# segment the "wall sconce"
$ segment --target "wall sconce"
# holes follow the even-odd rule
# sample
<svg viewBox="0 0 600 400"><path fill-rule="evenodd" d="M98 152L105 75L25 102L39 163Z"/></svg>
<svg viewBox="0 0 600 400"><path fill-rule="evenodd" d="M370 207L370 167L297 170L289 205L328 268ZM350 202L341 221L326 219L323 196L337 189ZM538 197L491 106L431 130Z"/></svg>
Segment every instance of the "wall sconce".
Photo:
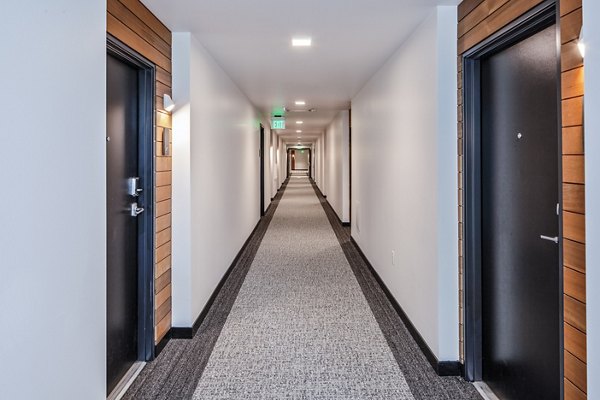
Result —
<svg viewBox="0 0 600 400"><path fill-rule="evenodd" d="M577 43L577 46L581 56L583 59L585 56L585 44L583 32L583 26L582 26Z"/></svg>
<svg viewBox="0 0 600 400"><path fill-rule="evenodd" d="M172 99L168 94L164 94L163 97L163 107L165 111L170 112L174 109L175 105L175 104Z"/></svg>

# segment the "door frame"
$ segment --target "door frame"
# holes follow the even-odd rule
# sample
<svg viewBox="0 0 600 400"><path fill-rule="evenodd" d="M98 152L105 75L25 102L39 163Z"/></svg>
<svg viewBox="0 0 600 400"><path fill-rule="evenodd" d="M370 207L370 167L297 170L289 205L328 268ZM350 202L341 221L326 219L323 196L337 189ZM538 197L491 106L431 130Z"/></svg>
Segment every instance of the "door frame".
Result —
<svg viewBox="0 0 600 400"><path fill-rule="evenodd" d="M261 217L265 215L265 197L264 193L265 189L265 156L264 158L265 150L265 131L264 127L261 122L259 127L260 133L259 131L260 139L259 137L260 146L259 150L260 168L260 215Z"/></svg>
<svg viewBox="0 0 600 400"><path fill-rule="evenodd" d="M292 172L290 154L292 150L308 150L309 154L308 156L309 160L308 162L309 164L309 168L307 169L308 173L308 177L312 180L312 148L307 146L305 147L288 147L286 151L287 175L288 179L291 175L291 170Z"/></svg>
<svg viewBox="0 0 600 400"><path fill-rule="evenodd" d="M107 53L139 69L139 83L138 142L138 167L141 181L146 183L146 189L143 193L145 212L138 216L138 347L138 361L148 361L153 360L155 355L154 332L154 248L155 241L154 232L154 191L155 187L154 172L155 156L154 133L155 117L154 113L155 93L155 65L113 36L108 33L107 38Z"/></svg>
<svg viewBox="0 0 600 400"><path fill-rule="evenodd" d="M463 138L464 172L463 180L464 196L464 272L463 277L464 299L464 376L467 381L479 381L483 380L482 355L482 340L481 245L481 112L481 59L492 55L554 24L556 25L557 76L560 77L560 28L558 6L556 0L546 0L498 32L463 54ZM564 340L563 323L563 279L562 274L563 244L562 204L559 214L559 258L556 265L559 275L559 285L557 293L559 300L559 327L559 361L561 398L564 391L564 383L562 378L564 374L563 345ZM561 105L560 81L557 81L557 100L558 114L556 124L558 143L557 153L558 161L558 199L562 203L562 162Z"/></svg>

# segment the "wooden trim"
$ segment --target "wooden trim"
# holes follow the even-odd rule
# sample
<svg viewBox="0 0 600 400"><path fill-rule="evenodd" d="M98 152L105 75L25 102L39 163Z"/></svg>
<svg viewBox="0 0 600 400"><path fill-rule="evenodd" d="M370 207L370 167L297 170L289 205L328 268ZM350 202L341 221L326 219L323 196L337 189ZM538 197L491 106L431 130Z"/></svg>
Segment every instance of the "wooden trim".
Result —
<svg viewBox="0 0 600 400"><path fill-rule="evenodd" d="M155 301L155 345L159 344L171 327L171 303L170 299L171 267L171 209L172 157L162 157L162 128L172 128L171 116L162 109L162 94L171 94L172 79L171 72L171 31L138 0L107 0L107 32L139 53L155 65L155 84L156 98L153 102L155 106L155 172L154 180L155 184L155 239L155 266L154 273L156 290Z"/></svg>
<svg viewBox="0 0 600 400"><path fill-rule="evenodd" d="M585 273L586 269L585 252L585 157L583 117L584 74L584 62L577 48L577 42L582 22L582 0L556 0L559 5L561 42L561 98L563 173L562 201L563 215L564 308L565 328L565 378L564 391L565 399L585 399L587 391L585 349L586 332L585 311ZM457 128L459 195L459 280L463 280L464 260L462 253L464 247L463 220L463 141L462 107L463 101L462 54L486 39L539 4L543 0L464 0L458 7L458 63L459 67L457 103L459 107L459 122ZM464 360L463 325L460 323L461 351L461 360ZM459 290L461 316L463 313L463 292Z"/></svg>

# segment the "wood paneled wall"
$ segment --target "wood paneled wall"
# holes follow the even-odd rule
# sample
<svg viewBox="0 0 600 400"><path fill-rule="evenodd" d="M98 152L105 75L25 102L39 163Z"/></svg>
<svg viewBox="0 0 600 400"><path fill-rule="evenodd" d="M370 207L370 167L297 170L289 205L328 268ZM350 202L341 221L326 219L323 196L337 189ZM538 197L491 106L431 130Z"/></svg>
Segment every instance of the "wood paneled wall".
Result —
<svg viewBox="0 0 600 400"><path fill-rule="evenodd" d="M155 282L155 344L159 342L171 329L171 205L172 157L162 156L162 128L171 128L171 115L163 110L163 94L171 94L171 32L138 0L107 0L107 32L115 37L156 65L155 98L155 260L154 278Z"/></svg>
<svg viewBox="0 0 600 400"><path fill-rule="evenodd" d="M582 0L558 0L560 6L561 56L562 151L563 179L563 199L564 301L564 365L565 399L586 399L587 384L586 379L586 336L585 259L584 138L583 119L583 60L577 49L577 41L582 23ZM463 253L463 187L462 170L463 166L462 141L463 136L462 115L462 54L542 2L544 0L464 0L458 8L458 56L459 77L458 104L459 110L458 143L459 214L460 318L461 362L464 358L463 299L463 272L464 268Z"/></svg>

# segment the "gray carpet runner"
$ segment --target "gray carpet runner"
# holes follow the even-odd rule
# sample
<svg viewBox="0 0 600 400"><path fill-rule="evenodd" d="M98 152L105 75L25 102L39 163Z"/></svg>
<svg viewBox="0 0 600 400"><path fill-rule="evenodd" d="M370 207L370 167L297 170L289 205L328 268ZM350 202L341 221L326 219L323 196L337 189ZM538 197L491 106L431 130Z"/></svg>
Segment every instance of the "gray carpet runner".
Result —
<svg viewBox="0 0 600 400"><path fill-rule="evenodd" d="M193 399L412 399L412 393L374 316L323 209L307 177L292 177L252 263L214 347L194 393Z"/></svg>

